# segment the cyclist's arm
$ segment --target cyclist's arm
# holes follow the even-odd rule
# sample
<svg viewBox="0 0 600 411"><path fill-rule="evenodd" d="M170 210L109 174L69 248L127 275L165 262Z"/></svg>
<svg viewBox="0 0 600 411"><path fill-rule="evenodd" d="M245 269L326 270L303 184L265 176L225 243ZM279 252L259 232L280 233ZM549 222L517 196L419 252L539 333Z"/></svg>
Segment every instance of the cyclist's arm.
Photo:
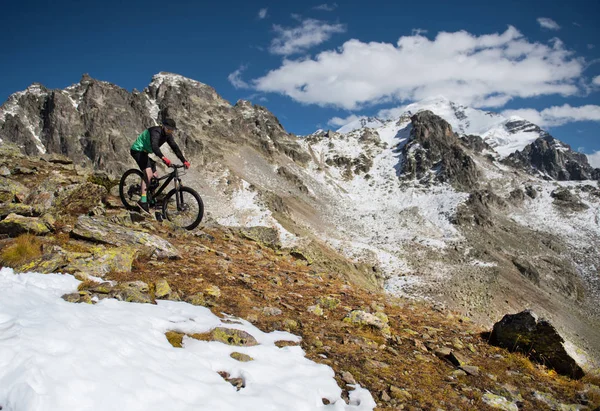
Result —
<svg viewBox="0 0 600 411"><path fill-rule="evenodd" d="M174 140L173 136L167 136L166 140L169 145L171 149L176 155L182 163L186 163L186 160L177 144Z"/></svg>

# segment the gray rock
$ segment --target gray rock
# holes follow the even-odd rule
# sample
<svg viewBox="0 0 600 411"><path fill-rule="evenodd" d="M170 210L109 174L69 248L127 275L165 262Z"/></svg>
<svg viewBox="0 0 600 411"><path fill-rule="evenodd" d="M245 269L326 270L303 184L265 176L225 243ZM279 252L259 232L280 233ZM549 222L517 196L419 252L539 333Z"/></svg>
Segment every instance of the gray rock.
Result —
<svg viewBox="0 0 600 411"><path fill-rule="evenodd" d="M80 216L72 232L73 236L87 240L118 246L137 246L149 250L149 252L159 258L180 258L178 250L167 241L155 235L123 227L110 222L104 218L98 217Z"/></svg>
<svg viewBox="0 0 600 411"><path fill-rule="evenodd" d="M17 236L21 234L30 233L36 235L44 235L50 233L50 230L45 223L36 217L26 217L12 213L8 215L4 220L0 221L0 234L6 234L10 236Z"/></svg>
<svg viewBox="0 0 600 411"><path fill-rule="evenodd" d="M13 213L21 216L28 217L38 217L40 214L40 212L32 207L24 204L18 203L0 203L0 219L2 219Z"/></svg>
<svg viewBox="0 0 600 411"><path fill-rule="evenodd" d="M282 314L282 310L278 308L274 307L264 307L262 311L264 315L269 316L277 316Z"/></svg>
<svg viewBox="0 0 600 411"><path fill-rule="evenodd" d="M591 167L585 154L573 151L570 146L555 139L546 132L541 132L542 136L520 151L515 152L508 156L503 162L524 169L530 173L536 175L542 173L555 180L588 180L592 179L596 180L600 178L600 170Z"/></svg>
<svg viewBox="0 0 600 411"><path fill-rule="evenodd" d="M563 344L564 340L552 324L545 320L538 320L538 316L530 310L526 310L517 314L505 315L502 320L494 325L490 340L492 344L509 349L525 352L533 359L553 369L563 375L578 379L584 377L584 371L566 351Z"/></svg>
<svg viewBox="0 0 600 411"><path fill-rule="evenodd" d="M258 345L257 340L250 334L246 332L241 330L233 329L222 327L217 327L210 332L211 337L213 341L218 341L229 345L240 346L253 346Z"/></svg>
<svg viewBox="0 0 600 411"><path fill-rule="evenodd" d="M110 291L109 296L122 301L138 303L154 303L154 302L148 292L149 290L148 284L140 281L121 283L116 286Z"/></svg>
<svg viewBox="0 0 600 411"><path fill-rule="evenodd" d="M400 178L411 180L416 179L424 183L432 181L447 182L459 190L470 191L478 186L479 172L473 160L466 152L462 146L461 142L448 123L440 117L429 111L423 111L416 114L411 118L412 126L410 140L402 149L403 160Z"/></svg>
<svg viewBox="0 0 600 411"><path fill-rule="evenodd" d="M0 203L17 201L18 202L23 202L29 193L30 191L27 187L20 183L11 179L3 177L0 177Z"/></svg>

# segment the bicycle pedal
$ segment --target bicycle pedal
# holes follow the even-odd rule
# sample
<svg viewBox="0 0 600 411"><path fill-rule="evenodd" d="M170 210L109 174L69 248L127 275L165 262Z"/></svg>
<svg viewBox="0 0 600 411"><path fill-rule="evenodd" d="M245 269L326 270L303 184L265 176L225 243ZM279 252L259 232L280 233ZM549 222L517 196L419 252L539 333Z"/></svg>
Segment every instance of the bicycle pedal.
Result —
<svg viewBox="0 0 600 411"><path fill-rule="evenodd" d="M163 217L161 212L155 212L155 217L158 222L162 222L163 221Z"/></svg>

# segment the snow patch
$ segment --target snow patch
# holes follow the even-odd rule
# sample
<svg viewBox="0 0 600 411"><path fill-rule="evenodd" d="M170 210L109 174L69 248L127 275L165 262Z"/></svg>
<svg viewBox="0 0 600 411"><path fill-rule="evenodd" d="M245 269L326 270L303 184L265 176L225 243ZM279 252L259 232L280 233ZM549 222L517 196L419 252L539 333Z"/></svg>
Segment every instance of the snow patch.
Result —
<svg viewBox="0 0 600 411"><path fill-rule="evenodd" d="M279 348L273 343L278 340L298 341L299 337L280 331L264 333L245 320L236 319L234 324L223 322L206 308L181 302L159 301L157 305L128 303L107 298L94 305L68 303L59 297L65 293L76 292L79 282L69 275L28 273L15 275L11 269L3 268L0 273L0 404L4 411L80 410L126 409L131 410L242 410L282 409L291 410L373 410L376 405L370 393L358 385L350 393L350 404L345 403L330 367L309 361L299 346ZM216 342L199 341L184 337L184 348L173 348L164 335L169 329L191 334L206 332L218 326L240 329L253 335L260 344L252 347L236 347ZM233 378L243 378L245 385L239 392L219 375L217 371L226 371ZM255 360L240 363L229 356L233 351L249 355ZM321 398L327 398L332 404L324 405Z"/></svg>

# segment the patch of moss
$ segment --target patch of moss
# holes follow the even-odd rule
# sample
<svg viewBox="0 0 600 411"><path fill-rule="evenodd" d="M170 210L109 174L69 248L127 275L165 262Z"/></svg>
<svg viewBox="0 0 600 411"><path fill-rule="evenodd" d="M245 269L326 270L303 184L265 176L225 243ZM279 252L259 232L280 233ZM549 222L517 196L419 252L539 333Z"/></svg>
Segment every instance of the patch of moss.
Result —
<svg viewBox="0 0 600 411"><path fill-rule="evenodd" d="M87 181L94 184L102 186L110 193L112 188L119 184L119 181L110 179L110 177L105 174L98 173L94 173L88 177Z"/></svg>

